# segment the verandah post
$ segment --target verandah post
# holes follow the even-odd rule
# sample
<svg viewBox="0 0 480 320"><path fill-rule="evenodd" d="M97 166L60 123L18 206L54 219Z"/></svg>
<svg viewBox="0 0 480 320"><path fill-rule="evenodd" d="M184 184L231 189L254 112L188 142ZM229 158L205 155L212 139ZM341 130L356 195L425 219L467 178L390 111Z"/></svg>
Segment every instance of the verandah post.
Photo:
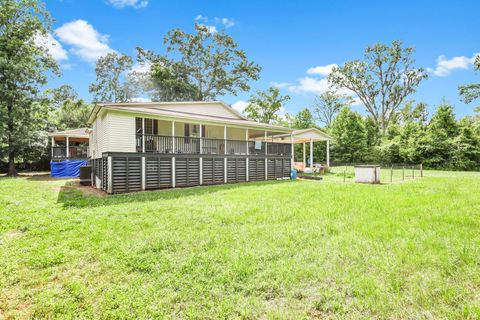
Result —
<svg viewBox="0 0 480 320"><path fill-rule="evenodd" d="M290 137L291 139L291 170L295 169L294 168L294 140L293 135L292 133Z"/></svg>
<svg viewBox="0 0 480 320"><path fill-rule="evenodd" d="M172 186L174 189L176 184L175 171L175 164L176 166L175 160L175 156L173 156L172 159ZM176 122L172 121L172 153L175 154L175 123Z"/></svg>
<svg viewBox="0 0 480 320"><path fill-rule="evenodd" d="M145 153L145 118L142 118L142 152Z"/></svg>
<svg viewBox="0 0 480 320"><path fill-rule="evenodd" d="M310 167L312 174L313 172L313 139L310 139Z"/></svg>
<svg viewBox="0 0 480 320"><path fill-rule="evenodd" d="M200 156L199 163L199 184L202 185L203 183L203 158L204 157ZM200 124L200 128L199 133L200 131L199 146L200 148L199 153L202 154L203 152L203 126L204 125Z"/></svg>
<svg viewBox="0 0 480 320"><path fill-rule="evenodd" d="M146 158L143 156L141 159L141 190L144 191L146 190Z"/></svg>
<svg viewBox="0 0 480 320"><path fill-rule="evenodd" d="M306 144L307 143L303 142L303 170L305 170L306 166Z"/></svg>
<svg viewBox="0 0 480 320"><path fill-rule="evenodd" d="M268 153L267 144L267 133L266 129L264 133L265 145L265 180L268 180L268 161L267 157Z"/></svg>
<svg viewBox="0 0 480 320"><path fill-rule="evenodd" d="M247 127L245 133L245 137L246 143L245 141L246 149L246 180L248 183L249 179L249 143L249 131Z"/></svg>
<svg viewBox="0 0 480 320"><path fill-rule="evenodd" d="M227 156L226 158L227 150L227 128L228 127L224 126L224 182L226 185L227 181Z"/></svg>
<svg viewBox="0 0 480 320"><path fill-rule="evenodd" d="M70 137L66 136L66 157L69 158L70 158L69 142L69 138Z"/></svg>
<svg viewBox="0 0 480 320"><path fill-rule="evenodd" d="M112 180L113 182L113 161L111 156L108 156L107 161L108 174L107 179L107 193L111 194L113 191Z"/></svg>

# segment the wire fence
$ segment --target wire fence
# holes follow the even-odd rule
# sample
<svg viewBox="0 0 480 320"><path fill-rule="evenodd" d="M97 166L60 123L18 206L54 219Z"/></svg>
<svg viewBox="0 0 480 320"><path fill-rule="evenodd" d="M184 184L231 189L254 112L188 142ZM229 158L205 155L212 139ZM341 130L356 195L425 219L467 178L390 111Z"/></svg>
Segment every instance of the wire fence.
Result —
<svg viewBox="0 0 480 320"><path fill-rule="evenodd" d="M393 183L400 182L422 178L424 173L422 164L383 164L381 165L375 164L380 166L380 183L384 184L387 183ZM329 168L322 172L312 174L315 175L321 176L323 180L327 181L348 182L355 182L355 166L367 165L364 163L331 163Z"/></svg>

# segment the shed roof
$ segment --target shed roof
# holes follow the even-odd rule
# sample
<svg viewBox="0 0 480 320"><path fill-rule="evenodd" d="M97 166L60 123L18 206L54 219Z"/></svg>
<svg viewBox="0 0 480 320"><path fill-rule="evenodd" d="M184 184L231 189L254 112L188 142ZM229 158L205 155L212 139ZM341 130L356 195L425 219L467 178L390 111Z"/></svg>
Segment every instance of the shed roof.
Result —
<svg viewBox="0 0 480 320"><path fill-rule="evenodd" d="M289 134L283 134L274 136L274 139L280 142L284 142L289 143L291 142L289 138L292 137L294 143L301 143L313 141L331 141L331 136L316 128L309 128L307 129L300 129L294 130Z"/></svg>
<svg viewBox="0 0 480 320"><path fill-rule="evenodd" d="M85 138L89 138L89 133L87 132L88 128L84 127L84 128L71 129L69 130L61 131L50 133L49 132L49 136L54 137L74 137Z"/></svg>

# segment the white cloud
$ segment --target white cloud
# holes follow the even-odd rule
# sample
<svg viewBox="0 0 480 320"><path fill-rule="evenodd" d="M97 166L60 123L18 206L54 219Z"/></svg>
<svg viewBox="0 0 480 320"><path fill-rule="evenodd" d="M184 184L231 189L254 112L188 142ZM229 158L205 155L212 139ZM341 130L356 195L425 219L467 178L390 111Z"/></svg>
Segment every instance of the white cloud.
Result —
<svg viewBox="0 0 480 320"><path fill-rule="evenodd" d="M207 28L210 33L216 33L218 31L216 27L212 25L208 26L210 25L206 25Z"/></svg>
<svg viewBox="0 0 480 320"><path fill-rule="evenodd" d="M215 21L218 23L222 23L225 28L230 28L234 26L236 24L234 20L229 18L221 18L215 17Z"/></svg>
<svg viewBox="0 0 480 320"><path fill-rule="evenodd" d="M122 8L130 6L130 7L137 8L143 8L147 6L149 1L147 0L107 0L107 3L117 8Z"/></svg>
<svg viewBox="0 0 480 320"><path fill-rule="evenodd" d="M76 20L65 24L55 30L55 33L63 43L73 46L69 50L69 51L87 61L94 61L110 52L115 51L108 46L108 36L100 34L91 24L84 20Z"/></svg>
<svg viewBox="0 0 480 320"><path fill-rule="evenodd" d="M465 56L459 56L448 59L443 55L442 55L437 58L437 66L433 69L434 68L429 68L426 70L436 76L441 77L448 76L453 70L458 69L468 69L473 63L474 57L470 58Z"/></svg>
<svg viewBox="0 0 480 320"><path fill-rule="evenodd" d="M298 79L298 85L293 85L288 87L289 90L294 93L308 93L321 94L327 91L329 87L328 80L324 78L323 79L319 79L310 77L306 77Z"/></svg>
<svg viewBox="0 0 480 320"><path fill-rule="evenodd" d="M319 95L329 90L330 89L330 85L326 77L321 79L309 77L305 77L298 79L298 85L293 85L288 87L289 91L295 93L299 93L314 94ZM361 105L362 103L360 99L355 95L355 93L347 89L338 89L337 92L341 94L352 96L354 99L353 105Z"/></svg>
<svg viewBox="0 0 480 320"><path fill-rule="evenodd" d="M206 23L207 21L208 23L208 17L203 16L203 15L200 14L195 17L195 21L202 21Z"/></svg>
<svg viewBox="0 0 480 320"><path fill-rule="evenodd" d="M269 83L271 84L270 85L279 89L282 89L287 87L291 84L290 83L284 82L278 82L273 81Z"/></svg>
<svg viewBox="0 0 480 320"><path fill-rule="evenodd" d="M130 73L145 73L149 72L151 67L151 63L145 63L139 64L141 63L137 63L135 64L134 64L130 71Z"/></svg>
<svg viewBox="0 0 480 320"><path fill-rule="evenodd" d="M215 17L212 19L206 16L200 14L195 17L195 21L200 23L208 28L210 32L214 33L218 31L217 25L218 26L222 26L227 29L232 27L236 24L234 20L234 19L229 18L225 18Z"/></svg>
<svg viewBox="0 0 480 320"><path fill-rule="evenodd" d="M307 70L307 74L313 75L316 74L320 75L325 76L329 75L334 67L338 67L338 65L336 64L327 64L329 65L322 66L318 66L310 68Z"/></svg>
<svg viewBox="0 0 480 320"><path fill-rule="evenodd" d="M34 41L37 46L39 46L44 47L47 51L55 60L60 61L67 60L68 56L67 52L57 40L49 33L46 35L39 35L35 37Z"/></svg>
<svg viewBox="0 0 480 320"><path fill-rule="evenodd" d="M241 113L243 113L245 109L248 105L248 103L244 101L240 100L241 101L238 101L233 104L232 105L233 109Z"/></svg>

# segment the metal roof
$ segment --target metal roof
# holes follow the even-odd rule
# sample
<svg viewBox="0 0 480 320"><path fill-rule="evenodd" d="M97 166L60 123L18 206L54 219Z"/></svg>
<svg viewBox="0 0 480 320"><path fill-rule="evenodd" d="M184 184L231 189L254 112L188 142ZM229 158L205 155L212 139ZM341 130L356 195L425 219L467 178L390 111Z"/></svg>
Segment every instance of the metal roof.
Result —
<svg viewBox="0 0 480 320"><path fill-rule="evenodd" d="M175 111L171 110L156 108L160 104L156 102L154 103L128 103L106 104L101 104L93 110L89 120L90 124L92 122L101 108L108 110L114 110L124 112L157 115L165 118L180 119L206 122L219 125L225 124L262 129L267 129L286 132L291 132L293 129L281 126L262 123L249 120L242 116L241 119L234 119L212 115L198 114L190 112ZM238 113L237 111L221 102L214 101L212 102L194 102L198 104L205 103L218 103L226 107L231 111ZM174 104L189 104L192 102L177 102ZM163 103L163 105L169 105L173 103Z"/></svg>
<svg viewBox="0 0 480 320"><path fill-rule="evenodd" d="M49 136L56 137L63 137L63 136L87 138L89 137L89 133L87 132L88 128L84 127L84 128L71 129L69 130L61 131L50 133L49 132Z"/></svg>

